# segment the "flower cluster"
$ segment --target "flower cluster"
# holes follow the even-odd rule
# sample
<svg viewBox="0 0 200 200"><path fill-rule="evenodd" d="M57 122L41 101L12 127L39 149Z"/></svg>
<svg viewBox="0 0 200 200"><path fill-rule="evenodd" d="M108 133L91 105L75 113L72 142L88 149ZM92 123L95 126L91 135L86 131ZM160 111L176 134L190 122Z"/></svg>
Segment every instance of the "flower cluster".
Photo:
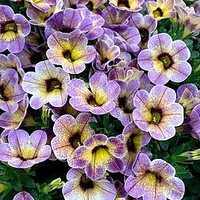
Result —
<svg viewBox="0 0 200 200"><path fill-rule="evenodd" d="M199 79L200 73L200 62L199 53L200 49L199 36L200 13L198 3L193 3L181 0L111 0L14 0L4 1L0 7L0 126L1 130L0 141L0 194L3 200L46 200L50 199L93 200L127 200L133 198L139 200L174 200L189 199L191 194L196 199L200 198L199 193L187 188L189 177L195 184L199 184L195 177L199 172L200 165L197 161L190 170L188 161L199 160L198 147L200 140L200 84Z"/></svg>

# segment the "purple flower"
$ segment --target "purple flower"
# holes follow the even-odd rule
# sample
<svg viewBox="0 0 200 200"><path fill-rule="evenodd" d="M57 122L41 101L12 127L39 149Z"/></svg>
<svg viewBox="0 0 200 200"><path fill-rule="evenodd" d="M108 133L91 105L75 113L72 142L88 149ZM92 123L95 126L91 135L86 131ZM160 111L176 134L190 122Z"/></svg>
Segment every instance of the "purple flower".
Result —
<svg viewBox="0 0 200 200"><path fill-rule="evenodd" d="M91 180L82 170L72 169L68 171L67 176L68 181L67 181L63 187L62 192L65 200L72 199L82 199L99 200L99 199L103 200L107 200L107 199L111 200L115 200L116 194L116 190L113 184L111 184L108 180L104 178L97 180Z"/></svg>
<svg viewBox="0 0 200 200"><path fill-rule="evenodd" d="M56 0L26 0L26 1L31 3L34 7L43 12L47 12L48 11L51 9L51 6L56 4Z"/></svg>
<svg viewBox="0 0 200 200"><path fill-rule="evenodd" d="M183 107L186 114L190 114L192 110L196 105L200 104L200 92L195 84L189 83L187 84L183 84L178 87L177 92L177 100Z"/></svg>
<svg viewBox="0 0 200 200"><path fill-rule="evenodd" d="M50 103L52 106L59 107L63 106L66 103L67 99L66 87L69 80L69 74L65 72L62 68L58 67L55 67L50 61L46 60L47 61L42 61L35 65L35 72L27 72L24 76L22 84L24 91L33 95L30 100L30 106L35 109L39 109L40 108L44 105L48 103Z"/></svg>
<svg viewBox="0 0 200 200"><path fill-rule="evenodd" d="M127 149L126 154L122 159L123 160L125 164L125 169L121 172L125 175L128 176L132 174L132 167L136 161L137 159L137 157L140 152L141 148L149 143L151 138L149 134L148 133L141 130L132 122L130 122L125 126L123 130L122 135L119 136L124 142L126 149Z"/></svg>
<svg viewBox="0 0 200 200"><path fill-rule="evenodd" d="M133 121L132 117L132 113L134 109L133 100L133 98L135 94L139 88L140 83L136 80L133 80L127 83L125 81L124 84L121 84L121 91L116 101L115 100L116 105L114 109L110 112L111 115L119 120L124 126L128 124L129 122Z"/></svg>
<svg viewBox="0 0 200 200"><path fill-rule="evenodd" d="M23 98L25 93L22 88L20 84L18 82L19 80L17 72L14 69L8 68L1 74L0 79L0 109L1 109L8 112L15 112L18 108L19 107L18 102L20 102Z"/></svg>
<svg viewBox="0 0 200 200"><path fill-rule="evenodd" d="M76 119L72 116L67 114L63 115L56 120L53 127L53 131L56 136L51 140L51 143L52 149L56 157L60 160L69 160L76 148L82 145L83 145L84 141L88 138L94 133L93 129L90 128L89 123L90 122L95 120L90 114L82 113L78 115L77 115Z"/></svg>
<svg viewBox="0 0 200 200"><path fill-rule="evenodd" d="M25 37L30 33L31 29L30 25L28 21L23 15L19 14L15 14L13 10L8 6L4 5L0 5L0 44L1 42L0 48L0 52L2 52L6 50L7 48L10 52L15 53L20 52L24 48L25 42Z"/></svg>
<svg viewBox="0 0 200 200"><path fill-rule="evenodd" d="M48 38L47 43L50 48L51 49L48 49L46 53L49 60L54 64L61 65L63 69L67 72L71 74L78 74L84 71L86 67L86 65L94 60L96 53L96 49L92 46L87 46L88 40L84 34L81 34L79 30L78 30L71 33L66 33L56 32L54 33Z"/></svg>
<svg viewBox="0 0 200 200"><path fill-rule="evenodd" d="M29 193L25 191L20 191L22 192L18 192L13 198L13 200L34 200L34 199Z"/></svg>
<svg viewBox="0 0 200 200"><path fill-rule="evenodd" d="M176 82L181 82L185 80L190 74L192 69L190 65L187 61L190 56L190 52L188 48L184 42L180 40L172 41L171 36L165 33L161 33L156 35L155 35L150 38L148 44L148 49L143 50L139 53L138 58L138 63L141 68L148 71L148 76L151 82L155 84L165 84L170 80Z"/></svg>
<svg viewBox="0 0 200 200"><path fill-rule="evenodd" d="M159 140L166 140L174 136L176 132L175 127L181 125L183 122L184 115L183 108L179 103L175 103L176 98L176 94L174 90L165 86L161 85L155 85L149 93L144 90L139 90L134 97L133 101L136 108L133 112L133 120L138 127L142 130L150 133L153 138Z"/></svg>
<svg viewBox="0 0 200 200"><path fill-rule="evenodd" d="M124 167L124 165L121 159L125 154L125 149L123 141L121 139L114 137L107 138L107 136L102 134L96 134L89 137L86 141L85 139L84 145L77 148L68 163L70 167L75 168L85 168L85 172L88 177L93 180L96 180L101 178L105 175L106 171L109 171L114 173L117 172L122 171Z"/></svg>
<svg viewBox="0 0 200 200"><path fill-rule="evenodd" d="M175 176L175 171L174 167L165 161L161 159L156 159L152 161L148 158L148 156L142 153L140 153L138 157L138 159L133 169L134 173L134 177L133 175L131 175L126 179L125 184L125 189L129 195L135 198L143 197L141 198L144 200L153 200L157 199L162 200L168 199L173 200L181 200L183 197L185 189L183 181Z"/></svg>
<svg viewBox="0 0 200 200"><path fill-rule="evenodd" d="M92 75L89 81L90 91L83 80L75 78L68 83L67 92L71 97L69 101L69 102L73 108L79 111L88 112L90 112L94 114L100 115L108 113L112 110L114 109L115 105L114 100L116 100L120 92L120 86L114 81L109 81L107 80L107 76L102 72L96 72L96 73Z"/></svg>
<svg viewBox="0 0 200 200"><path fill-rule="evenodd" d="M132 13L131 18L130 16L128 25L136 27L139 31L141 37L141 41L139 45L142 48L146 48L147 44L148 41L151 35L155 30L157 26L157 22L154 18L149 15L145 15L144 17L141 13Z"/></svg>
<svg viewBox="0 0 200 200"><path fill-rule="evenodd" d="M51 153L51 148L49 145L45 145L47 141L47 136L45 132L40 130L38 130L34 131L30 136L26 131L19 129L9 133L8 138L8 143L0 143L0 150L1 148L0 156L0 160L6 162L11 166L17 168L27 168L31 167L35 164L42 162L46 160L50 157Z"/></svg>

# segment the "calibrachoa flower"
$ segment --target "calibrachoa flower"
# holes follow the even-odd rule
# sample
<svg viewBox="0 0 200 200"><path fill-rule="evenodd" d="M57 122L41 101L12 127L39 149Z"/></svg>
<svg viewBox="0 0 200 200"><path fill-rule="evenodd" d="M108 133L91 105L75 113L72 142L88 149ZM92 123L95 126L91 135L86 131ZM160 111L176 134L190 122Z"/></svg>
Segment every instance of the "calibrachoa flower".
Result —
<svg viewBox="0 0 200 200"><path fill-rule="evenodd" d="M155 139L160 140L166 140L174 136L176 131L174 126L180 126L183 122L183 107L179 104L175 102L176 98L176 94L174 90L168 87L161 85L155 85L149 93L145 90L138 91L134 97L133 101L136 108L133 112L133 120L138 127L142 130L149 132L151 136Z"/></svg>
<svg viewBox="0 0 200 200"><path fill-rule="evenodd" d="M148 71L148 76L151 82L155 84L165 84L170 80L176 82L181 82L185 80L190 74L192 69L190 64L186 61L190 58L190 51L186 45L183 41L179 40L172 41L171 36L165 33L161 33L156 35L155 35L150 38L148 44L148 49L143 50L139 53L138 58L138 63L141 68Z"/></svg>
<svg viewBox="0 0 200 200"><path fill-rule="evenodd" d="M18 193L13 197L13 200L34 200L34 199L29 193L25 191L22 191Z"/></svg>
<svg viewBox="0 0 200 200"><path fill-rule="evenodd" d="M125 169L121 172L125 175L128 176L132 174L132 167L137 159L137 157L140 152L141 148L149 143L151 138L149 134L149 133L140 130L132 121L125 126L123 130L122 135L119 136L124 142L127 151L126 155L122 158L125 164Z"/></svg>
<svg viewBox="0 0 200 200"><path fill-rule="evenodd" d="M51 9L51 6L56 4L56 0L26 0L26 1L31 3L34 7L43 12L47 12L48 11Z"/></svg>
<svg viewBox="0 0 200 200"><path fill-rule="evenodd" d="M56 157L61 160L69 160L76 148L82 145L83 145L84 141L91 136L94 132L94 130L90 128L89 123L89 122L94 121L95 121L95 118L91 117L91 115L86 113L79 113L81 114L77 115L76 119L72 116L68 114L63 115L56 120L53 127L53 131L56 136L51 140L51 143L52 149Z"/></svg>
<svg viewBox="0 0 200 200"><path fill-rule="evenodd" d="M58 67L55 67L50 61L46 60L47 61L42 61L35 65L35 72L27 72L24 76L22 84L24 91L33 95L30 99L30 106L35 109L39 109L40 108L45 104L50 103L52 106L59 107L63 106L66 103L67 99L66 87L69 80L69 74L65 72L62 68Z"/></svg>
<svg viewBox="0 0 200 200"><path fill-rule="evenodd" d="M105 175L106 171L113 172L118 172L123 170L124 168L124 164L121 159L122 158L124 157L125 153L125 149L123 141L119 138L113 137L108 138L106 135L102 134L95 134L85 140L84 144L76 149L72 157L68 162L70 167L75 168L85 168L85 172L88 177L93 180L96 180L101 178Z"/></svg>
<svg viewBox="0 0 200 200"><path fill-rule="evenodd" d="M67 176L67 180L68 180L63 187L62 192L65 199L66 200L70 199L72 200L81 199L88 200L107 200L107 199L111 200L115 200L116 194L116 190L113 184L111 184L108 180L104 178L97 180L92 180L85 174L83 170L72 169L68 171Z"/></svg>
<svg viewBox="0 0 200 200"><path fill-rule="evenodd" d="M144 2L144 0L109 0L110 5L122 10L128 10L126 11L136 12L140 11L142 8L142 6L141 6Z"/></svg>
<svg viewBox="0 0 200 200"><path fill-rule="evenodd" d="M157 0L156 2L154 1L148 1L147 4L147 8L150 15L157 20L160 20L166 18L174 18L176 16L176 12L172 9L174 9L174 0Z"/></svg>
<svg viewBox="0 0 200 200"><path fill-rule="evenodd" d="M175 176L175 171L174 167L165 161L161 159L156 159L152 161L148 158L148 156L142 153L140 153L138 157L138 159L133 169L134 175L131 175L126 179L125 184L125 189L129 195L135 198L144 197L141 199L146 200L164 200L168 199L173 200L181 200L183 197L185 189L183 181Z"/></svg>
<svg viewBox="0 0 200 200"><path fill-rule="evenodd" d="M114 109L115 105L114 100L116 100L120 92L120 86L114 81L108 81L107 78L106 74L102 72L96 72L96 73L92 75L89 81L90 91L83 80L74 78L68 83L67 92L71 97L69 101L72 107L79 111L88 112L90 112L94 114L100 115L108 113L112 110Z"/></svg>
<svg viewBox="0 0 200 200"><path fill-rule="evenodd" d="M21 129L19 129L9 133L8 138L8 143L1 143L0 146L1 151L0 152L0 161L8 162L9 165L16 168L27 168L31 167L35 164L42 162L46 160L50 157L51 153L51 148L49 145L45 145L47 141L47 136L45 132L40 130L35 131L30 135L25 131Z"/></svg>
<svg viewBox="0 0 200 200"><path fill-rule="evenodd" d="M88 40L85 35L80 33L80 31L76 30L78 31L74 31L71 33L66 33L56 32L51 35L50 36L47 41L47 43L50 48L51 49L48 49L46 53L49 60L54 64L61 65L65 71L71 74L78 74L84 71L86 67L85 63L86 64L89 63L94 60L96 53L96 49L92 46L87 46Z"/></svg>
<svg viewBox="0 0 200 200"><path fill-rule="evenodd" d="M30 33L31 29L30 25L28 21L23 15L19 14L15 14L13 10L8 6L4 5L0 5L0 44L1 42L0 48L0 52L4 52L7 48L10 52L15 53L22 51L23 48L25 44L25 37Z"/></svg>
<svg viewBox="0 0 200 200"><path fill-rule="evenodd" d="M147 47L147 43L150 37L157 27L157 22L154 18L149 15L145 15L144 17L141 13L132 13L131 18L130 16L128 25L136 27L139 31L141 37L141 41L139 45L142 49Z"/></svg>
<svg viewBox="0 0 200 200"><path fill-rule="evenodd" d="M22 88L20 84L18 82L19 80L17 72L14 69L8 68L1 74L0 79L0 109L1 109L8 112L15 112L18 108L19 107L18 102L20 102L23 98L25 93Z"/></svg>

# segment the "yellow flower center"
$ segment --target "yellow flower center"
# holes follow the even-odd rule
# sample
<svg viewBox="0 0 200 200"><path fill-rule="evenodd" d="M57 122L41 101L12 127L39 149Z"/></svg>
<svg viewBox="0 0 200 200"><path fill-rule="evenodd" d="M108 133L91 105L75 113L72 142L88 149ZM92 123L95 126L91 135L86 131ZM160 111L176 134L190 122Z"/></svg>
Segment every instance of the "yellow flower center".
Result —
<svg viewBox="0 0 200 200"><path fill-rule="evenodd" d="M15 23L14 22L11 22L6 24L5 23L4 30L6 32L8 31L17 32L17 27Z"/></svg>
<svg viewBox="0 0 200 200"><path fill-rule="evenodd" d="M36 155L35 156L36 151L35 153L35 148L30 144L28 144L25 148L21 149L21 157L25 160L33 159Z"/></svg>
<svg viewBox="0 0 200 200"><path fill-rule="evenodd" d="M45 81L46 85L46 88L47 92L50 92L56 89L62 90L60 89L62 89L62 85L60 81L57 79L55 78L53 78Z"/></svg>
<svg viewBox="0 0 200 200"><path fill-rule="evenodd" d="M94 187L94 185L93 181L88 178L84 173L81 177L80 183L80 187L84 190L90 189Z"/></svg>
<svg viewBox="0 0 200 200"><path fill-rule="evenodd" d="M153 11L153 16L154 18L158 18L163 16L163 12L162 12L161 8L158 7L157 9Z"/></svg>
<svg viewBox="0 0 200 200"><path fill-rule="evenodd" d="M79 133L75 133L72 137L70 137L69 141L73 148L75 149L80 146L82 145L81 138L80 134Z"/></svg>
<svg viewBox="0 0 200 200"><path fill-rule="evenodd" d="M69 50L67 50L63 52L63 54L64 58L66 58L69 62L73 62L76 60L73 59L72 52Z"/></svg>
<svg viewBox="0 0 200 200"><path fill-rule="evenodd" d="M129 1L130 0L119 0L117 4L117 6L121 7L125 7L130 8Z"/></svg>
<svg viewBox="0 0 200 200"><path fill-rule="evenodd" d="M160 60L162 62L165 69L169 69L173 63L172 59L171 59L170 55L166 54L168 53L164 53L158 56L158 60Z"/></svg>
<svg viewBox="0 0 200 200"><path fill-rule="evenodd" d="M162 116L162 111L159 109L152 108L151 111L151 115L152 115L151 119L151 123L156 124L156 125L160 123Z"/></svg>

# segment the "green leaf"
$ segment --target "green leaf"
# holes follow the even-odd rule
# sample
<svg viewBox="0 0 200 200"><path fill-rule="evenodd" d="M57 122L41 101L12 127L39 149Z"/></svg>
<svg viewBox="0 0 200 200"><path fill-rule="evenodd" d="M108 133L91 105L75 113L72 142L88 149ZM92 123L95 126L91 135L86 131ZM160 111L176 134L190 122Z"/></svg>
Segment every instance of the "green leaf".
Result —
<svg viewBox="0 0 200 200"><path fill-rule="evenodd" d="M22 183L17 179L16 178L12 180L11 183L12 186L14 190L19 191L21 191L23 187Z"/></svg>

